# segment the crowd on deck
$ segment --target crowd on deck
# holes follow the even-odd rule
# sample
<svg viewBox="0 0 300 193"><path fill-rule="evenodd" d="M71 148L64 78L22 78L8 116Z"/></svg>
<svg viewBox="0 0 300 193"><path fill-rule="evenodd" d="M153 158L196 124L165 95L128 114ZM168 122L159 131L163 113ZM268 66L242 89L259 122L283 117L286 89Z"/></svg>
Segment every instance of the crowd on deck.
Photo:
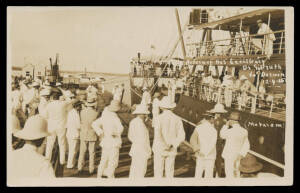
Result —
<svg viewBox="0 0 300 193"><path fill-rule="evenodd" d="M113 93L113 98L107 106L102 97L103 91L94 84L90 84L85 91L81 90L75 90L63 89L61 83L51 84L47 81L42 83L28 79L22 80L15 79L12 83L11 101L12 135L12 167L10 171L16 180L21 180L25 178L55 178L55 173L51 162L56 138L58 142L59 154L59 163L69 169L75 168L75 159L78 159L77 167L79 174L83 172L86 150L89 154L89 174L96 173L95 166L95 151L96 142L100 140L101 152L101 159L97 171L97 177L113 178L119 161L119 151L122 145L122 135L124 127L117 113L121 110L122 97L125 91L124 84L114 86ZM132 144L129 154L132 159L129 176L131 178L144 178L147 170L147 162L153 152L154 164L154 178L166 177L170 178L174 176L174 166L178 148L185 139L185 133L181 118L174 114L173 110L176 106L174 99L174 92L164 96L160 92L156 92L152 98L148 88L144 87L141 103L136 105L132 112L136 117L130 121L127 137ZM217 103L216 107L202 116L206 117L198 123L191 138L191 142L196 158L196 172L195 177L201 178L204 171L206 177L213 177L213 172L215 167L217 177L222 177L223 159L225 164L225 176L228 178L246 176L258 177L262 166L249 152L248 132L239 124L240 116L238 112L232 112L227 120L221 115L226 112L222 104ZM154 130L154 136L152 148L150 144L149 129L144 122L152 113L152 126ZM21 142L25 144L21 147L17 147ZM76 153L79 149L78 158Z"/></svg>
<svg viewBox="0 0 300 193"><path fill-rule="evenodd" d="M162 86L169 87L175 87L176 91L187 96L191 96L199 100L205 100L209 102L213 101L224 104L227 107L236 107L240 110L245 110L253 107L268 110L271 105L279 109L284 109L286 103L285 94L277 94L272 90L269 89L266 83L269 80L259 75L252 80L247 76L238 72L232 73L233 69L228 67L223 69L221 74L217 73L212 70L198 70L192 73L188 65L184 65L174 74L172 70L168 73L169 69L173 69L172 63L169 64L163 63L167 67L158 67L165 69L163 73L159 72L162 78L166 78L171 81ZM179 69L179 65L174 68ZM147 75L149 72L145 72Z"/></svg>

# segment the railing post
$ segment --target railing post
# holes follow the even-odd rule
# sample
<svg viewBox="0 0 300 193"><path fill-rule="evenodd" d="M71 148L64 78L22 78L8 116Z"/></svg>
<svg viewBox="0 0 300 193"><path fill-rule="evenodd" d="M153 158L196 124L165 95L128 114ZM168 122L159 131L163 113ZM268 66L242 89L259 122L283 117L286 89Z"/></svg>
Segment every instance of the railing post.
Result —
<svg viewBox="0 0 300 193"><path fill-rule="evenodd" d="M262 46L262 54L260 55L263 55L265 51L265 47L266 35L264 35Z"/></svg>
<svg viewBox="0 0 300 193"><path fill-rule="evenodd" d="M251 113L253 113L254 114L256 110L256 105L257 95L256 93L254 98L253 96L251 99L252 100L251 103Z"/></svg>
<svg viewBox="0 0 300 193"><path fill-rule="evenodd" d="M273 103L274 99L272 99L270 111L269 116L271 119L273 107Z"/></svg>
<svg viewBox="0 0 300 193"><path fill-rule="evenodd" d="M281 38L280 43L279 54L281 54L282 45L283 37L283 32L281 32Z"/></svg>

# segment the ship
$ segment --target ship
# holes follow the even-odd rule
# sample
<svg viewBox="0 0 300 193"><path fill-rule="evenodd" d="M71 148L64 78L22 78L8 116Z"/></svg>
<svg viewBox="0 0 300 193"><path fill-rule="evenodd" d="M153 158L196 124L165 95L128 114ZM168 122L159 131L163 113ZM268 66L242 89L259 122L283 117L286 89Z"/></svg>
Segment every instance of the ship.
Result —
<svg viewBox="0 0 300 193"><path fill-rule="evenodd" d="M175 9L178 31L178 39L169 55L156 58L143 56L138 52L137 57L133 57L130 64L131 104L137 104L141 103L142 89L144 85L148 87L152 96L158 89L167 96L170 83L177 85L175 97L176 107L174 111L183 121L186 137L184 144L190 148L189 141L196 125L207 111L213 108L216 103L223 103L228 112L227 116L233 111L238 111L241 116L241 125L248 130L248 136L250 143L250 151L264 166L264 171L284 176L285 155L284 150L285 146L286 114L285 96L286 88L285 40L284 9L257 9L232 16L211 21L209 20L210 9L193 9L190 13L188 25L181 26L178 10ZM256 89L247 93L246 105L242 107L239 101L242 92L237 89L232 89L232 103L225 105L224 88L213 86L201 81L201 74L213 73L214 78L222 80L227 75L234 77L246 76ZM258 34L258 20L264 23L271 30ZM178 71L174 63L180 67L185 66L190 75L186 81L181 74L183 68ZM258 89L259 85L264 80L266 92L262 98ZM175 50L181 44L182 58L172 56ZM268 36L276 37L274 41L270 42Z"/></svg>

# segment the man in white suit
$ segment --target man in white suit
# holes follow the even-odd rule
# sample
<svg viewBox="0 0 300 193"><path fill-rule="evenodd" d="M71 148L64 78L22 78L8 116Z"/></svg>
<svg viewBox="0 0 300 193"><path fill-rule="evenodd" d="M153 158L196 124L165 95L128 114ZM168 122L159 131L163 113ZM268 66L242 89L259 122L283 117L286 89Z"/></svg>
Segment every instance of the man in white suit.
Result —
<svg viewBox="0 0 300 193"><path fill-rule="evenodd" d="M179 117L171 111L176 107L176 103L172 102L169 97L166 96L161 99L160 106L163 112L159 115L154 124L154 134L153 147L152 147L154 154L154 177L159 178L163 178L163 172L165 169L165 176L168 178L172 178L174 175L174 170L175 158L177 153L177 149L180 144L185 138L185 134L182 121Z"/></svg>
<svg viewBox="0 0 300 193"><path fill-rule="evenodd" d="M12 162L8 165L9 169L9 179L14 181L12 182L15 184L23 183L24 179L32 179L30 180L39 179L54 179L55 177L54 171L52 166L49 160L47 160L44 156L39 153L37 149L43 142L45 137L49 136L47 129L47 122L44 118L39 115L36 115L29 117L25 124L24 129L18 131L13 135L18 138L25 140L25 145L21 148L12 152L11 157Z"/></svg>
<svg viewBox="0 0 300 193"><path fill-rule="evenodd" d="M142 99L141 104L149 105L151 102L151 96L150 92L149 92L147 87L145 85L142 90L143 90Z"/></svg>
<svg viewBox="0 0 300 193"><path fill-rule="evenodd" d="M105 107L104 111L102 113L101 117L96 120L92 123L92 128L101 139L100 145L102 148L102 153L100 163L98 167L97 178L102 178L103 175L105 175L109 178L114 178L114 172L118 165L119 155L119 150L121 147L122 142L121 135L124 129L122 125L121 121L116 112L118 112L121 108L120 101L116 100L112 100L109 106Z"/></svg>
<svg viewBox="0 0 300 193"><path fill-rule="evenodd" d="M213 172L216 156L217 131L214 127L214 126L209 120L205 119L203 119L200 123L195 129L196 134L198 139L197 138L197 143L192 143L193 148L197 159L196 162L196 168L195 177L198 178L202 178L202 175L205 170L205 178L212 178L213 176ZM208 116L206 116L207 119L211 118Z"/></svg>
<svg viewBox="0 0 300 193"><path fill-rule="evenodd" d="M129 176L131 178L144 178L145 175L147 170L147 162L148 160L151 156L151 149L149 136L149 132L144 122L146 117L150 112L145 104L141 104L136 106L136 110L132 113L138 116L132 120L129 125L128 138L131 141L132 145L129 154L130 155L132 159Z"/></svg>
<svg viewBox="0 0 300 193"><path fill-rule="evenodd" d="M240 118L240 114L237 112L232 112L229 117L227 122L222 128L220 132L220 137L226 140L224 150L223 148L222 157L224 158L225 164L225 171L226 177L231 178L240 176L238 170L240 163L241 158L246 156L246 155L250 148L250 146L248 138L248 131L242 127L240 126L239 122Z"/></svg>

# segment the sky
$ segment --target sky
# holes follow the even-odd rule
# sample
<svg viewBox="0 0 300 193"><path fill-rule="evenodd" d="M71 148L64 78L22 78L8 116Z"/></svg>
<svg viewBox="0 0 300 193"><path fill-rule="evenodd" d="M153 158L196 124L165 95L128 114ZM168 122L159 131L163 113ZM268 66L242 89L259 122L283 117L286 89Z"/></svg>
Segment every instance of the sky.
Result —
<svg viewBox="0 0 300 193"><path fill-rule="evenodd" d="M175 44L178 38L178 32L175 11L175 7L8 7L8 39L9 65L18 66L23 66L27 63L38 64L50 64L49 59L51 56L54 60L57 52L60 56L60 69L67 70L83 71L86 66L87 71L117 73L128 73L130 68L129 62L132 57L136 57L139 51L143 55L167 55ZM188 20L190 11L193 9L189 7L178 7L180 20L182 27ZM182 56L179 45L174 56ZM156 49L151 49L152 44Z"/></svg>

